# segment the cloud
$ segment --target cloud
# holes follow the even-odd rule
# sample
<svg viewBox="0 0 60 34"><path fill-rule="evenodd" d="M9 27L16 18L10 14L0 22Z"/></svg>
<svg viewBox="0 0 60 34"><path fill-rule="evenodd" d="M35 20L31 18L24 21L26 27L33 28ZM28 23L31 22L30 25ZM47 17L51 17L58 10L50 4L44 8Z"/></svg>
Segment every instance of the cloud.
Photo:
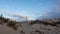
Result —
<svg viewBox="0 0 60 34"><path fill-rule="evenodd" d="M56 4L53 11L52 12L51 16L52 14L52 16L60 18L60 0L57 0Z"/></svg>
<svg viewBox="0 0 60 34"><path fill-rule="evenodd" d="M57 13L60 13L60 0L58 0L58 1L55 7Z"/></svg>
<svg viewBox="0 0 60 34"><path fill-rule="evenodd" d="M26 19L25 18L25 16L18 14L12 14L13 17L22 18Z"/></svg>
<svg viewBox="0 0 60 34"><path fill-rule="evenodd" d="M17 13L8 11L6 10L1 9L0 12L1 15L2 13L4 17L13 19L20 20L25 20L25 16L18 14L18 11Z"/></svg>
<svg viewBox="0 0 60 34"><path fill-rule="evenodd" d="M60 18L60 0L57 0L56 4L54 5L53 9L49 10L47 9L43 10L42 14L43 15L36 18L40 18L41 16L42 20L44 18Z"/></svg>
<svg viewBox="0 0 60 34"><path fill-rule="evenodd" d="M8 13L7 12L8 16L10 16L17 20L25 20L25 16L21 15L17 13L10 13L12 14Z"/></svg>

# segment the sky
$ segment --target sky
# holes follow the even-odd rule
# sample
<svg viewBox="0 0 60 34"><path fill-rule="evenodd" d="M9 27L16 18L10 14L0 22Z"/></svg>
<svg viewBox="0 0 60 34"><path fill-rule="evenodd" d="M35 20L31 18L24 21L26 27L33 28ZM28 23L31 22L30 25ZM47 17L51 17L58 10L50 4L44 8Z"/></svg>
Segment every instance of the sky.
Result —
<svg viewBox="0 0 60 34"><path fill-rule="evenodd" d="M0 15L2 13L5 17L14 18L15 19L19 19L20 20L25 18L25 16L29 16L27 17L32 20L32 19L36 19L39 18L37 19L42 18L53 18L60 17L59 14L60 16L60 6L59 8L60 4L60 0L0 0Z"/></svg>

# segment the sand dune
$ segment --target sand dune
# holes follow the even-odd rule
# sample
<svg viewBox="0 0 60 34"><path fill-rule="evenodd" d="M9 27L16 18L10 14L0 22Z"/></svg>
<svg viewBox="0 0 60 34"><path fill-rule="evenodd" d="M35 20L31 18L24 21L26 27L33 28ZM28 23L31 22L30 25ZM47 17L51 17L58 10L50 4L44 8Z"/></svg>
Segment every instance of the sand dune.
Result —
<svg viewBox="0 0 60 34"><path fill-rule="evenodd" d="M40 21L30 22L32 23L28 22L24 22L20 23L22 22L10 21L6 21L6 19L4 20L5 19L1 20L0 21L0 34L60 34L60 26L54 26L47 24L49 25L43 25L46 24L42 22L42 25ZM32 25L31 26L31 24L32 24ZM60 24L59 23L59 25L60 25ZM7 25L8 25L8 26L7 27Z"/></svg>

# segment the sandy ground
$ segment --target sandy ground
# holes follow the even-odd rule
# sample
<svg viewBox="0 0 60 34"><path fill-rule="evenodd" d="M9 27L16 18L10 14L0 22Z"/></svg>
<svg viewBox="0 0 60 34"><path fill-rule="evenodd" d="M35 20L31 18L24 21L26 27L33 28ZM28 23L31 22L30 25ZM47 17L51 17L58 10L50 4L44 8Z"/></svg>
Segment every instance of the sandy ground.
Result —
<svg viewBox="0 0 60 34"><path fill-rule="evenodd" d="M0 34L19 34L19 32L15 31L11 28L8 27L4 25L0 25Z"/></svg>
<svg viewBox="0 0 60 34"><path fill-rule="evenodd" d="M32 31L38 30L44 33L45 34L60 34L60 28L51 26L47 25L49 26L46 26L42 24L38 24L30 25L27 23L22 23L22 25L21 23L22 27L19 27L18 30L13 30L12 28L8 27L5 25L0 25L0 34L24 34L24 33L26 34L33 34L31 33L35 34L39 34L35 32ZM25 32L23 33L19 33L22 31Z"/></svg>

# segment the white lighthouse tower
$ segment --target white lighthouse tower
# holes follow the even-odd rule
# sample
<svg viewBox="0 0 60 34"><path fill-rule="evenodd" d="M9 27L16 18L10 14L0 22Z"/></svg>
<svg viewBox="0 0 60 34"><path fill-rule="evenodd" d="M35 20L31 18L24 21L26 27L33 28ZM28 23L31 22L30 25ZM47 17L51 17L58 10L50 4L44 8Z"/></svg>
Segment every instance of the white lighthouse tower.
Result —
<svg viewBox="0 0 60 34"><path fill-rule="evenodd" d="M25 20L26 18L26 22L28 22L28 16L26 16Z"/></svg>

